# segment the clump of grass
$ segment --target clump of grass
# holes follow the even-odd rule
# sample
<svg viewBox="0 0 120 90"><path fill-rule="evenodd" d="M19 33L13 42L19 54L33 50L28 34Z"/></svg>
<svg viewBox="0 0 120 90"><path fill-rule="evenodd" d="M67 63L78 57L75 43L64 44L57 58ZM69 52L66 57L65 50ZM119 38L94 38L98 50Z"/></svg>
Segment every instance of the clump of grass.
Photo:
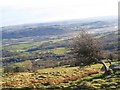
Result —
<svg viewBox="0 0 120 90"><path fill-rule="evenodd" d="M100 84L106 82L102 79L93 79L92 83L99 83Z"/></svg>
<svg viewBox="0 0 120 90"><path fill-rule="evenodd" d="M78 88L81 89L88 90L86 89L92 90L96 90L96 87L92 84L90 82L84 81L81 83L80 84L77 88L78 90Z"/></svg>

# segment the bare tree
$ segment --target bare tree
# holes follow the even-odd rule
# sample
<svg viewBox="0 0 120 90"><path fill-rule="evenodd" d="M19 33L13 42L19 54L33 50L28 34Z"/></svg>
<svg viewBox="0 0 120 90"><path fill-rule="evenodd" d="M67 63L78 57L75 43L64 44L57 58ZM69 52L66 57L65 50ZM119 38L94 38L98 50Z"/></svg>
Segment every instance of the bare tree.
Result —
<svg viewBox="0 0 120 90"><path fill-rule="evenodd" d="M95 63L96 63L101 60L103 51L102 47L98 41L93 38L92 35L90 35L87 31L83 30L81 30L78 36L74 38L73 43L72 41L72 46L71 51L73 52L76 59L80 65L89 65Z"/></svg>

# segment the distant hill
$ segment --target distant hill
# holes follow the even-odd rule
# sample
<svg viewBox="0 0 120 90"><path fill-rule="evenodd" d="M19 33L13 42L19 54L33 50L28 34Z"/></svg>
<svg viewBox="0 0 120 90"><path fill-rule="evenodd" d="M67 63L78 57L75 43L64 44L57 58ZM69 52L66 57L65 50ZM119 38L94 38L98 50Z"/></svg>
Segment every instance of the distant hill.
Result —
<svg viewBox="0 0 120 90"><path fill-rule="evenodd" d="M2 27L2 38L5 39L9 39L16 38L14 39L18 38L38 36L42 36L57 35L57 36L59 35L63 35L67 33L76 32L74 31L79 31L81 27L89 29L95 29L109 27L116 25L117 25L117 21L116 17L112 18L111 16L111 18L109 17L108 19L104 17L100 18L91 18L80 20L71 20L58 22L46 23L41 23L43 24L39 23L33 24L20 25L12 26L8 26Z"/></svg>
<svg viewBox="0 0 120 90"><path fill-rule="evenodd" d="M21 28L17 27L15 28L13 27L11 31L3 30L5 29L7 28L3 28L2 35L3 35L3 39L17 38L26 37L38 36L49 35L58 35L64 33L65 33L65 31L61 29L52 27L41 27L37 26L39 27L33 28L35 27L31 28L32 27L28 28L30 27L24 28L25 27ZM9 29L8 27L7 29Z"/></svg>

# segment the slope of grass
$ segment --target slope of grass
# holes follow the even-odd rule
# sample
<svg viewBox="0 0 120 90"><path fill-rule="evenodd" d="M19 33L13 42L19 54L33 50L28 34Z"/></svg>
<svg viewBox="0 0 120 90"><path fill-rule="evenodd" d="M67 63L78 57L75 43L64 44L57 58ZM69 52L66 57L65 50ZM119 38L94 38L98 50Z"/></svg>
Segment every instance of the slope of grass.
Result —
<svg viewBox="0 0 120 90"><path fill-rule="evenodd" d="M119 84L120 78L119 79L120 72L118 72L114 74L107 76L103 76L103 72L100 71L100 68L103 66L100 64L96 64L82 68L84 67L72 67L66 66L51 68L40 69L34 72L27 72L9 73L4 73L3 76L3 81L0 83L2 83L4 88L22 88L24 90L27 88L29 90L33 90L33 88L38 88L38 90L63 90L61 89L68 90L77 90L81 89L86 90L99 90L97 89L105 90L103 89L113 90L111 89L119 90L120 86Z"/></svg>
<svg viewBox="0 0 120 90"><path fill-rule="evenodd" d="M40 85L42 86L46 86L46 84L48 84L47 86L56 85L57 84L59 85L61 83L69 83L69 81L73 81L79 79L80 77L84 77L91 73L92 74L100 72L98 71L100 70L96 70L92 68L92 65L89 69L88 71L88 68L70 67L63 67L65 66L61 67L49 68L37 70L36 72L30 72L32 73L25 72L11 73L7 73L3 74L3 82L2 82L4 87L15 87L15 88L28 86L29 87L37 87ZM37 85L38 85L38 86L35 86Z"/></svg>

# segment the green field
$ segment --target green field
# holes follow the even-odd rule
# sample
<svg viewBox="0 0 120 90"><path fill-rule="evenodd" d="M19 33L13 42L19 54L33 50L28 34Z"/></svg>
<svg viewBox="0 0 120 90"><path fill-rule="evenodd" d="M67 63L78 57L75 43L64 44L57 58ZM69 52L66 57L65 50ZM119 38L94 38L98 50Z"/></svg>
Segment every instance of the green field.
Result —
<svg viewBox="0 0 120 90"><path fill-rule="evenodd" d="M52 50L54 54L63 55L69 50L65 48L56 48Z"/></svg>

